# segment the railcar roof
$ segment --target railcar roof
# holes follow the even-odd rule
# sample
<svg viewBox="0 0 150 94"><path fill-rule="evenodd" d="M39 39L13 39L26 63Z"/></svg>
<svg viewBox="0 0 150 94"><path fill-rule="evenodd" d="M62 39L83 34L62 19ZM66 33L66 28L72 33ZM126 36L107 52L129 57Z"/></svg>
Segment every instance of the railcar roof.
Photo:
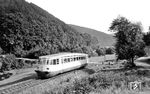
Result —
<svg viewBox="0 0 150 94"><path fill-rule="evenodd" d="M37 59L33 59L25 58L16 58L18 61L19 59L22 60L33 61L37 61Z"/></svg>
<svg viewBox="0 0 150 94"><path fill-rule="evenodd" d="M74 53L64 52L62 53L53 54L49 55L41 56L38 58L56 58L65 56L74 55L88 55L84 53Z"/></svg>

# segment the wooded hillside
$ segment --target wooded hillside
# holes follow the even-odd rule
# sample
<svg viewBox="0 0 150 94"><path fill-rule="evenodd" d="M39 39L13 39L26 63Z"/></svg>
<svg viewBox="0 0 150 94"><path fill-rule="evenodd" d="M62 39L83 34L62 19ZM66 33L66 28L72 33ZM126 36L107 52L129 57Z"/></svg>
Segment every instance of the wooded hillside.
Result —
<svg viewBox="0 0 150 94"><path fill-rule="evenodd" d="M4 54L10 53L15 55L18 57L22 57L35 58L41 55L51 54L61 52L82 52L87 53L90 55L94 54L93 53L93 49L97 48L96 47L96 44L98 44L98 40L95 38L86 33L80 33L75 30L65 23L34 4L33 3L29 3L24 0L1 0L0 3L0 41L1 53Z"/></svg>
<svg viewBox="0 0 150 94"><path fill-rule="evenodd" d="M87 33L97 38L99 42L100 47L107 47L114 46L114 45L116 41L114 37L112 36L114 35L108 34L107 34L103 32L88 28L75 25L70 25L70 26L78 31L78 32L83 33Z"/></svg>

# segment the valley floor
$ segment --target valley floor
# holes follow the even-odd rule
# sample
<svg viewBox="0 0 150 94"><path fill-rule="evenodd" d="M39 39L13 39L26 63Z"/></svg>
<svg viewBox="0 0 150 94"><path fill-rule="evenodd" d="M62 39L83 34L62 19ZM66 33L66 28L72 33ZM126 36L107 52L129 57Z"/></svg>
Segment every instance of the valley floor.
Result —
<svg viewBox="0 0 150 94"><path fill-rule="evenodd" d="M85 94L83 93L92 94L150 94L150 72L149 68L145 69L146 68L129 69L125 69L122 67L123 65L122 61L112 63L104 62L103 64L98 60L102 60L99 58L103 58L104 60L104 57L97 58L99 57L95 57L90 59L90 62L94 62L88 64L85 69L80 70L71 74L66 74L66 75L56 79L54 79L49 82L42 85L38 85L38 86L27 89L17 94L42 94ZM28 69L25 71L21 70L19 71L9 78L4 80L0 81L0 88L2 88L6 85L8 85L18 81L23 81L28 79L32 79L36 78L36 73L35 75L34 69ZM135 82L133 81L137 81L141 82L141 85L142 89L138 91L130 90L129 86L130 82Z"/></svg>

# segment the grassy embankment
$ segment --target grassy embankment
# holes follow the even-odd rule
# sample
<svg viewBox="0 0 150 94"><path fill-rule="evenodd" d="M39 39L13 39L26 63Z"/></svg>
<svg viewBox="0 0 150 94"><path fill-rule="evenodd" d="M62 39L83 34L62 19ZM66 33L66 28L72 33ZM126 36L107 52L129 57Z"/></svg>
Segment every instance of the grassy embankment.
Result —
<svg viewBox="0 0 150 94"><path fill-rule="evenodd" d="M135 91L129 90L129 83L132 82L136 81L140 81L142 85L142 91L147 91L148 88L150 88L150 81L149 76L150 78L149 70L145 70L133 69L129 70L121 69L117 69L105 71L99 71L97 65L93 65L92 67L95 67L96 70L94 71L98 71L98 72L91 75L85 77L81 79L77 79L72 82L74 84L68 85L64 85L63 87L59 87L59 90L58 88L53 90L54 91L47 91L44 93L42 94L137 94L137 91Z"/></svg>
<svg viewBox="0 0 150 94"><path fill-rule="evenodd" d="M60 78L54 79L52 80L48 83L31 88L20 93L18 94L25 94L30 93L35 94L33 93L40 94L138 94L138 91L135 91L129 90L129 83L132 82L137 81L141 82L143 92L147 91L147 90L150 86L150 78L149 80L150 75L150 73L149 75L150 70L132 69L123 69L122 66L124 65L119 63L121 62L117 62L114 64L108 64L108 63L101 65L103 64L88 64L88 66L84 69L80 71L63 76Z"/></svg>
<svg viewBox="0 0 150 94"><path fill-rule="evenodd" d="M96 73L87 76L80 79L76 79L71 82L73 84L67 85L62 86L64 87L59 87L59 90L58 88L53 90L54 91L47 91L44 93L42 94L135 94L139 93L137 91L133 91L128 88L130 88L129 85L130 82L138 81L141 82L142 90L143 92L147 91L148 88L150 88L150 70L142 70L138 68L132 69L125 69L124 70L123 65L121 62L117 62L112 65L113 64L102 64L104 65L98 64L89 64L87 67L87 69L91 69ZM95 58L91 59L94 61L97 59Z"/></svg>
<svg viewBox="0 0 150 94"><path fill-rule="evenodd" d="M88 64L88 66L84 69L68 74L65 75L55 79L52 79L50 82L46 83L33 87L32 87L21 92L18 94L138 94L137 91L135 91L129 90L129 83L135 81L140 81L142 84L142 91L146 92L149 87L150 89L150 73L149 75L150 70L132 69L122 69L123 64L120 63L120 62L116 62L113 64L108 63L98 64ZM95 59L96 60L94 57L93 63Z"/></svg>

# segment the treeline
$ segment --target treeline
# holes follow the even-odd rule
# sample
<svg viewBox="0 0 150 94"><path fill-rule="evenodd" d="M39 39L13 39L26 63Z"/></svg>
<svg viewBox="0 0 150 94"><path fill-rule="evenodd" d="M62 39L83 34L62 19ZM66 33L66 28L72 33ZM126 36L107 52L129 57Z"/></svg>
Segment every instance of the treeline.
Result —
<svg viewBox="0 0 150 94"><path fill-rule="evenodd" d="M149 30L146 34L145 32L144 35L143 39L146 45L146 46L150 46L150 28L149 26Z"/></svg>
<svg viewBox="0 0 150 94"><path fill-rule="evenodd" d="M86 53L90 56L97 55L93 51L97 49L97 44L99 44L97 38L94 37L86 33L80 33L49 13L37 6L32 3L29 3L24 0L1 0L0 3L0 54L4 54L7 56L0 58L1 66L0 70L1 72L13 69L18 69L23 68L26 66L23 62L19 62L14 58L19 57L21 57L34 59L40 57L38 56L52 54L62 52L75 52Z"/></svg>
<svg viewBox="0 0 150 94"><path fill-rule="evenodd" d="M127 67L130 68L136 67L136 65L134 61L135 60L139 57L145 56L149 54L146 54L150 52L150 50L148 50L148 49L150 45L150 32L146 33L143 32L142 24L139 22L135 22L129 21L127 18L119 16L117 18L113 20L111 25L109 29L110 31L114 32L114 36L116 39L115 50L118 61L120 58L120 60L125 59L129 62L127 62Z"/></svg>
<svg viewBox="0 0 150 94"><path fill-rule="evenodd" d="M98 56L102 56L108 54L106 55L111 54L115 54L115 48L113 47L97 47L96 51L94 52L96 52Z"/></svg>
<svg viewBox="0 0 150 94"><path fill-rule="evenodd" d="M24 0L1 0L0 9L0 48L0 53L3 54L12 54L18 57L36 58L41 55L54 54L54 53L63 52L76 52L87 53L92 56L93 54L93 50L97 48L98 40L90 35L86 33L82 34L78 32L63 22L47 12L39 7L31 3L29 3Z"/></svg>
<svg viewBox="0 0 150 94"><path fill-rule="evenodd" d="M150 56L150 28L149 26L149 30L146 34L145 32L144 35L143 39L145 43L146 46L144 50L145 50L147 56Z"/></svg>

